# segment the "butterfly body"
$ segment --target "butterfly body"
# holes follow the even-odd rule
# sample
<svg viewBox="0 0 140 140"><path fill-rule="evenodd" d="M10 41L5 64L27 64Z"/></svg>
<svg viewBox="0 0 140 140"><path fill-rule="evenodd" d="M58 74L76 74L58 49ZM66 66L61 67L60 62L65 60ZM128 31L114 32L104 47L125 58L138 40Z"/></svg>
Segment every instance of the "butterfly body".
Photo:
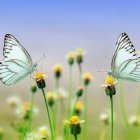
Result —
<svg viewBox="0 0 140 140"><path fill-rule="evenodd" d="M11 85L15 84L21 80L25 77L33 72L36 68L36 65L38 64L33 64L32 60L29 54L26 50L19 42L15 37L9 34L6 34L5 36L3 52L4 59L1 61L0 66L0 80L6 85Z"/></svg>
<svg viewBox="0 0 140 140"><path fill-rule="evenodd" d="M111 68L112 72L110 73L114 78L119 79L127 80L129 81L140 82L140 57L136 54L135 49L128 36L126 33L122 33L119 37L116 43L116 47L115 52L112 59Z"/></svg>

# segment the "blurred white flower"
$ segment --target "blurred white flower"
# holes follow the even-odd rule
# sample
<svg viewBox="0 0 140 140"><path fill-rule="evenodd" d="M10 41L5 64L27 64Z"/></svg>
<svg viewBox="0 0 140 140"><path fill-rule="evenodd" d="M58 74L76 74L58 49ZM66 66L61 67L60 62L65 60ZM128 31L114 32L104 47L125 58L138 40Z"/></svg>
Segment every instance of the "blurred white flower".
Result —
<svg viewBox="0 0 140 140"><path fill-rule="evenodd" d="M31 106L29 102L25 102L23 103L19 106L18 107L15 112L18 117L20 118L24 118L28 117L30 109L31 109ZM35 106L33 106L33 111L32 109L33 113L32 111L34 117L35 116L39 113L39 112L38 108Z"/></svg>
<svg viewBox="0 0 140 140"><path fill-rule="evenodd" d="M68 98L68 93L64 88L60 87L56 92L58 94L57 97L60 101L61 100Z"/></svg>
<svg viewBox="0 0 140 140"><path fill-rule="evenodd" d="M108 110L104 111L102 114L101 112L99 119L100 117L100 121L106 125L109 125L111 121L110 115L110 111Z"/></svg>
<svg viewBox="0 0 140 140"><path fill-rule="evenodd" d="M38 130L44 139L45 138L49 138L50 136L50 131L48 127L48 126L45 125L40 127L39 126Z"/></svg>
<svg viewBox="0 0 140 140"><path fill-rule="evenodd" d="M33 131L29 133L26 135L26 136L25 140L42 140L43 138L39 131Z"/></svg>
<svg viewBox="0 0 140 140"><path fill-rule="evenodd" d="M6 103L12 108L14 109L17 108L20 104L21 106L21 99L17 96L16 95L14 96L9 97L6 99Z"/></svg>
<svg viewBox="0 0 140 140"><path fill-rule="evenodd" d="M135 115L131 115L133 116L130 116L129 120L129 124L133 126L138 126L140 123L140 119Z"/></svg>

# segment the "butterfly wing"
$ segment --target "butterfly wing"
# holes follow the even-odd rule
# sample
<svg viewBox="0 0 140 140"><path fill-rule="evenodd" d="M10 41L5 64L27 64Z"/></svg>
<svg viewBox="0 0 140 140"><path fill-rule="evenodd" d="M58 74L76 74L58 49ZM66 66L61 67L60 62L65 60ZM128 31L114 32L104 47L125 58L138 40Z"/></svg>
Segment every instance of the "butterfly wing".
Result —
<svg viewBox="0 0 140 140"><path fill-rule="evenodd" d="M121 79L133 81L140 81L140 59L138 55L136 54L135 49L128 36L126 33L122 33L119 37L116 44L116 47L114 55L112 59L111 67L113 76L118 79L120 78Z"/></svg>
<svg viewBox="0 0 140 140"><path fill-rule="evenodd" d="M3 83L7 85L11 85L16 83L22 79L23 78L27 76L32 70L33 65L32 60L29 54L25 49L19 42L15 37L9 34L6 34L5 36L4 43L3 54L4 58L2 62L1 61L0 70L0 78Z"/></svg>

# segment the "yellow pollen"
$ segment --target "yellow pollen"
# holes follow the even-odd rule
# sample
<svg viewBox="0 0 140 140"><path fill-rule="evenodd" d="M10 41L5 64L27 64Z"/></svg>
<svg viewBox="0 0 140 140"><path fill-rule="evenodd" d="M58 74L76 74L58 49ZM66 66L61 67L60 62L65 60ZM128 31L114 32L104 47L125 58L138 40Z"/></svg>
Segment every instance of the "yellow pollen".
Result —
<svg viewBox="0 0 140 140"><path fill-rule="evenodd" d="M41 129L43 130L40 130L40 132L43 136L47 137L48 135L47 131L45 129Z"/></svg>
<svg viewBox="0 0 140 140"><path fill-rule="evenodd" d="M45 79L46 78L46 74L45 76L42 72L38 72L34 75L34 79L37 81L41 79Z"/></svg>
<svg viewBox="0 0 140 140"><path fill-rule="evenodd" d="M83 106L81 102L77 102L75 106L75 110L81 110Z"/></svg>
<svg viewBox="0 0 140 140"><path fill-rule="evenodd" d="M25 111L29 111L31 106L30 103L26 102L24 103L23 104L23 110Z"/></svg>
<svg viewBox="0 0 140 140"><path fill-rule="evenodd" d="M80 118L79 120L78 116L72 116L70 120L70 125L73 125L80 124Z"/></svg>
<svg viewBox="0 0 140 140"><path fill-rule="evenodd" d="M92 78L92 75L89 73L85 73L83 76L84 81L85 80L89 80L89 82Z"/></svg>
<svg viewBox="0 0 140 140"><path fill-rule="evenodd" d="M54 72L61 72L62 70L62 69L61 65L58 64L53 67Z"/></svg>
<svg viewBox="0 0 140 140"><path fill-rule="evenodd" d="M106 79L105 83L107 86L111 86L115 85L115 81L112 76L108 76Z"/></svg>

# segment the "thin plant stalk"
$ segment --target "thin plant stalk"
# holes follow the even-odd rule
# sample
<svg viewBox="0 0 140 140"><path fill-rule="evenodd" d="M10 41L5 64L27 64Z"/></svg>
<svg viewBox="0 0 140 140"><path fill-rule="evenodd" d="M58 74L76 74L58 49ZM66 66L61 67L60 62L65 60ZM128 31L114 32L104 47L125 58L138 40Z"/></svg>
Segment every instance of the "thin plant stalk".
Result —
<svg viewBox="0 0 140 140"><path fill-rule="evenodd" d="M106 128L104 126L101 132L100 139L101 140L105 140L106 134Z"/></svg>
<svg viewBox="0 0 140 140"><path fill-rule="evenodd" d="M136 116L139 117L140 113L140 88L139 91L138 102L137 107Z"/></svg>
<svg viewBox="0 0 140 140"><path fill-rule="evenodd" d="M82 68L81 64L78 64L79 68L79 85L82 85Z"/></svg>
<svg viewBox="0 0 140 140"><path fill-rule="evenodd" d="M125 109L124 101L124 97L123 92L124 94L123 89L123 83L121 80L120 85L120 101L121 109L124 121L125 126L127 131L127 137L131 139L132 135L131 136L130 126L128 120L128 119Z"/></svg>
<svg viewBox="0 0 140 140"><path fill-rule="evenodd" d="M125 109L124 101L123 88L123 84L124 83L120 82L120 101L122 113L123 117L126 127L129 127L129 123L127 117L127 115Z"/></svg>
<svg viewBox="0 0 140 140"><path fill-rule="evenodd" d="M72 91L72 67L73 66L69 65L69 76L68 89L69 93L68 104L68 118L70 115L70 109L71 105Z"/></svg>
<svg viewBox="0 0 140 140"><path fill-rule="evenodd" d="M48 116L50 128L51 134L51 140L54 140L54 133L52 124L51 117L48 105L45 94L44 89L42 87L42 91L45 103L46 109Z"/></svg>
<svg viewBox="0 0 140 140"><path fill-rule="evenodd" d="M77 135L74 135L75 140L79 140L78 139Z"/></svg>
<svg viewBox="0 0 140 140"><path fill-rule="evenodd" d="M32 129L32 125L33 117L33 109L35 96L35 93L32 93L31 98L31 105L29 115L29 131L33 130Z"/></svg>
<svg viewBox="0 0 140 140"><path fill-rule="evenodd" d="M87 131L88 121L87 123L88 117L88 107L87 100L88 102L87 96L88 98L87 93L87 88L88 90L87 86L85 86L84 91L84 102L85 106L84 115L85 124L84 125L84 134L83 132L84 136L84 140L88 139L87 138Z"/></svg>
<svg viewBox="0 0 140 140"><path fill-rule="evenodd" d="M55 116L56 116L54 120L55 120L54 125L55 133L54 131L55 138L58 132L60 130L55 127L60 124L58 124L59 120L59 113L58 115L59 109L59 101L58 103L59 95L59 78L56 78L55 85L55 92L57 95L57 99L55 103L55 113L56 111Z"/></svg>
<svg viewBox="0 0 140 140"><path fill-rule="evenodd" d="M111 107L111 135L110 140L113 140L114 136L114 116L113 103L113 97L114 96L110 95L110 99Z"/></svg>
<svg viewBox="0 0 140 140"><path fill-rule="evenodd" d="M77 102L78 102L79 98L80 97L76 96L76 99L75 99L73 107L69 117L73 116L74 114L75 107ZM64 135L64 140L69 140L69 127L67 127L65 132Z"/></svg>
<svg viewBox="0 0 140 140"><path fill-rule="evenodd" d="M78 103L79 97L77 96L74 102L74 103L71 113L70 117L74 115L74 112L77 101Z"/></svg>

